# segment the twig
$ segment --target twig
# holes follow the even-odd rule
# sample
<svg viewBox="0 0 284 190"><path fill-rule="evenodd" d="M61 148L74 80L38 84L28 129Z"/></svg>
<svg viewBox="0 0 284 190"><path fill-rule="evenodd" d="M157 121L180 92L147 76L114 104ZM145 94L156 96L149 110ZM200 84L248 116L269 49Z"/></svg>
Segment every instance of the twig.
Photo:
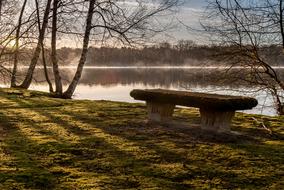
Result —
<svg viewBox="0 0 284 190"><path fill-rule="evenodd" d="M261 126L271 134L272 134L272 130L271 130L267 127L266 126L264 123L265 122L259 121L255 118L253 116L252 118L256 123L257 121L257 125L258 124Z"/></svg>

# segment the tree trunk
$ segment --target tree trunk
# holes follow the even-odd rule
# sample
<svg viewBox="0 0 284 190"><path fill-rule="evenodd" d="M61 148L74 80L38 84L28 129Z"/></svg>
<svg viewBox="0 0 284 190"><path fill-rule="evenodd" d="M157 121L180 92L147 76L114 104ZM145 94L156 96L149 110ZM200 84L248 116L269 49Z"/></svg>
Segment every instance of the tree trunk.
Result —
<svg viewBox="0 0 284 190"><path fill-rule="evenodd" d="M89 8L86 22L86 26L83 43L83 47L81 55L77 69L74 77L67 90L64 92L63 97L64 98L71 98L81 77L84 65L86 60L88 49L90 34L92 27L92 20L93 16L94 6L96 0L90 0Z"/></svg>
<svg viewBox="0 0 284 190"><path fill-rule="evenodd" d="M275 104L278 116L279 115L284 115L284 105L282 101L281 103L281 96L279 96L278 90L275 88L273 88L271 92L272 92L272 95L275 99Z"/></svg>
<svg viewBox="0 0 284 190"><path fill-rule="evenodd" d="M14 62L11 79L11 87L16 87L16 77L18 64L19 48L19 42L21 27L22 23L22 19L24 11L26 6L27 0L25 0L22 6L22 7L19 17L18 24L16 32L15 41L15 47L14 58ZM1 10L0 13L1 15Z"/></svg>
<svg viewBox="0 0 284 190"><path fill-rule="evenodd" d="M28 71L23 82L19 87L23 88L28 89L32 81L33 75L34 70L38 61L41 50L41 47L44 40L46 28L47 28L49 16L50 8L52 0L48 0L47 3L45 10L44 15L43 21L39 36L38 42L34 52L33 56L31 60L30 67L29 65Z"/></svg>
<svg viewBox="0 0 284 190"><path fill-rule="evenodd" d="M1 22L2 9L2 0L0 0L0 20Z"/></svg>
<svg viewBox="0 0 284 190"><path fill-rule="evenodd" d="M45 56L45 52L44 45L42 42L42 59L44 68L44 72L46 80L49 86L49 92L53 93L53 88L52 83L49 78L48 73L46 61Z"/></svg>
<svg viewBox="0 0 284 190"><path fill-rule="evenodd" d="M280 116L284 115L284 104L280 102L277 102L276 106L277 108L277 114Z"/></svg>
<svg viewBox="0 0 284 190"><path fill-rule="evenodd" d="M57 14L58 4L58 0L54 0L53 3L53 11L52 28L52 32L51 49L51 58L53 66L53 70L55 82L56 91L55 91L57 95L61 96L63 92L62 87L62 83L60 74L59 69L58 63L56 46L57 32Z"/></svg>
<svg viewBox="0 0 284 190"><path fill-rule="evenodd" d="M282 0L278 1L280 2L279 7L279 19L280 29L282 41L282 51L284 54L284 33L283 18L283 4Z"/></svg>
<svg viewBox="0 0 284 190"><path fill-rule="evenodd" d="M52 83L49 78L48 74L46 61L45 54L44 42L41 43L42 54L42 58L44 69L44 74L47 82L49 86L49 90L52 94L53 91L53 88ZM41 30L41 26L40 28L41 24L40 20L39 5L38 0L35 0L36 8L37 17L38 29L39 33Z"/></svg>

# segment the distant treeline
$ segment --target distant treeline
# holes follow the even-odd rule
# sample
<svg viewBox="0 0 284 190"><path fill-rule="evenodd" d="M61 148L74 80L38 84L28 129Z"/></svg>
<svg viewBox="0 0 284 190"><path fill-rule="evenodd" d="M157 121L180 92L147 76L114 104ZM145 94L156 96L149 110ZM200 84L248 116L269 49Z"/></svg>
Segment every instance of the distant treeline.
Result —
<svg viewBox="0 0 284 190"><path fill-rule="evenodd" d="M113 47L90 47L86 63L87 66L146 66L169 65L174 66L191 65L195 66L218 65L226 65L227 63L226 59L229 59L225 56L231 51L233 51L237 48L230 46L218 46L198 45L191 41L181 41L174 45L167 43L162 43L152 46L147 46L143 48L137 48L123 47L119 48ZM63 47L58 50L59 65L77 65L81 53L81 49L77 48ZM262 48L261 52L263 58L273 65L284 66L284 56L281 47L275 46L267 46ZM29 63L29 52L33 52L30 50L21 50L21 60L24 65ZM49 55L51 50L47 49L46 58L49 65L51 63Z"/></svg>
<svg viewBox="0 0 284 190"><path fill-rule="evenodd" d="M163 43L153 46L147 46L143 48L136 48L124 47L120 48L108 47L102 47L98 48L94 47L90 47L87 59L86 65L91 66L121 66L125 65L144 66L167 65L177 66L186 65L200 66L207 65L226 65L226 56L229 51L233 51L236 47L199 45L198 45L191 41L181 41L175 45L168 43ZM284 55L281 47L275 46L268 46L262 48L262 57L267 60L273 65L284 65ZM73 60L77 60L81 51L79 49L65 48L61 48L58 52L65 65L72 64Z"/></svg>
<svg viewBox="0 0 284 190"><path fill-rule="evenodd" d="M214 46L198 45L191 41L181 41L175 45L168 43L161 43L157 45L151 46L146 46L143 48L138 48L124 47L120 48L108 47L102 47L98 48L94 47L90 47L87 59L86 65L91 66L100 66L104 65L109 66L121 66L125 65L144 66L167 65L189 65L212 64L212 63L217 64L216 60L216 56L221 53L222 49L221 47ZM78 57L80 53L80 49L62 48L57 52L61 55L59 56L64 62L64 64L69 64Z"/></svg>

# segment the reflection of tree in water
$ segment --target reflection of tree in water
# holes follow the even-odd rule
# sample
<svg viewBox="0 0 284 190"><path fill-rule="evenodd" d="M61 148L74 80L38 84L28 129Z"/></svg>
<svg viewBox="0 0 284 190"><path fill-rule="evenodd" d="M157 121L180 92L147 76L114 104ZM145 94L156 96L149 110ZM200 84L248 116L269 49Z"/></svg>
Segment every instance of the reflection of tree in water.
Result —
<svg viewBox="0 0 284 190"><path fill-rule="evenodd" d="M151 86L159 86L167 88L171 87L178 88L186 88L198 86L212 86L221 87L225 86L228 88L251 87L251 82L250 84L245 82L248 73L243 70L234 69L227 71L219 69L207 69L209 68L199 69L194 68L192 69L147 69L143 68L133 69L94 69L86 68L83 73L83 76L80 82L81 84L90 85L100 85L108 87L118 85L134 85L141 84ZM66 83L72 79L74 73L74 69L68 69L64 68L65 72L61 72L64 74L62 77ZM45 80L42 69L38 69L34 76L35 81L39 83L44 82ZM284 73L280 76L284 78Z"/></svg>

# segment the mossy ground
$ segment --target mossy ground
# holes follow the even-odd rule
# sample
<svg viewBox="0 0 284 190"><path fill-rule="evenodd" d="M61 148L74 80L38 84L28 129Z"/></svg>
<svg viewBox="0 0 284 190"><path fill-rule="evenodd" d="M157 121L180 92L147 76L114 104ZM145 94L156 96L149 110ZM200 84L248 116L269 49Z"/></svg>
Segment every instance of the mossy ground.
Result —
<svg viewBox="0 0 284 190"><path fill-rule="evenodd" d="M106 101L64 100L51 98L42 93L27 91L3 89L0 92L0 189L215 189L284 189L284 169L283 165L284 157L284 117L270 117L237 113L233 123L233 129L244 135L233 137L213 135L200 131L197 127L193 128L153 125L145 123L146 111L144 104L119 103ZM186 121L193 126L198 126L200 121L198 109L176 109L175 114L175 119ZM263 122L273 132L271 133L262 128L259 122Z"/></svg>

